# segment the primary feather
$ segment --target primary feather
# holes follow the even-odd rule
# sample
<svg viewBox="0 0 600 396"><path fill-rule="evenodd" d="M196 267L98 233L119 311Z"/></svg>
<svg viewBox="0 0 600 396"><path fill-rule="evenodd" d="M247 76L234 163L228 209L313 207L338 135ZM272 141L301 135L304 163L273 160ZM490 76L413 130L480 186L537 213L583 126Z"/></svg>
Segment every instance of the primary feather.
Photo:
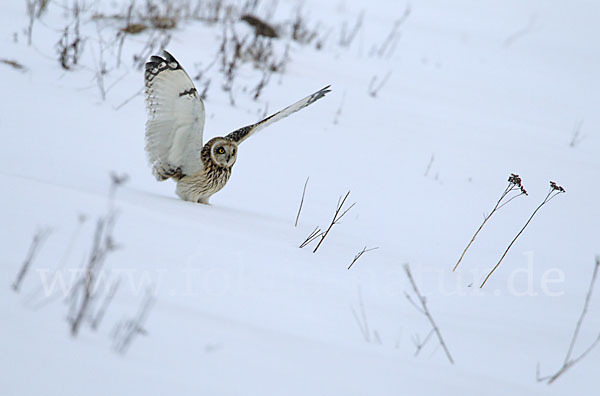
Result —
<svg viewBox="0 0 600 396"><path fill-rule="evenodd" d="M203 131L205 120L205 114L204 105L192 81L174 57L164 50L163 57L153 56L146 64L145 76L146 96L146 106L148 113L148 120L146 124L146 151L150 162L157 178L162 179L170 177L169 172L174 172L177 168L184 174L194 174L202 169L200 154L203 144Z"/></svg>
<svg viewBox="0 0 600 396"><path fill-rule="evenodd" d="M253 134L263 129L271 124L280 120L306 107L323 97L330 91L330 84L322 89L277 112L257 123L243 127L227 135L226 137L231 139L239 144Z"/></svg>

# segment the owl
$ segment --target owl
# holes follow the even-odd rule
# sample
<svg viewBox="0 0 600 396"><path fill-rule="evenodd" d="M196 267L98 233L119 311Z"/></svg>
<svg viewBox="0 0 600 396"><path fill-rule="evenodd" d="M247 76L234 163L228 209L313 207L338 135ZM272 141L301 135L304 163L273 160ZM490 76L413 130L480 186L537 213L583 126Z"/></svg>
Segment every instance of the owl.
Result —
<svg viewBox="0 0 600 396"><path fill-rule="evenodd" d="M164 50L162 56L152 56L145 66L145 99L148 115L145 134L145 148L153 174L159 182L171 178L177 183L176 192L181 199L188 201L207 204L211 196L222 189L227 183L237 158L239 145L250 136L271 124L315 102L325 96L330 91L328 86L272 115L257 123L240 128L222 137L216 137L203 144L203 132L205 120L205 112L204 105L192 81L180 64L170 53Z"/></svg>

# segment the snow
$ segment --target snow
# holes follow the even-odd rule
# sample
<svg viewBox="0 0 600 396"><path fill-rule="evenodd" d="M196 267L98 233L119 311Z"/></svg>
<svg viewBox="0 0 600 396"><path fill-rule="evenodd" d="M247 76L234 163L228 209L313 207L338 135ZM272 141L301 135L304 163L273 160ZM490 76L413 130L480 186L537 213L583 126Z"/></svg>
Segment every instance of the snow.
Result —
<svg viewBox="0 0 600 396"><path fill-rule="evenodd" d="M28 47L24 31L27 21L22 2L5 3L1 15L0 58L16 60L28 69L23 73L1 63L3 96L0 117L3 198L0 234L3 258L0 293L3 337L0 346L0 395L100 395L113 394L460 395L478 393L493 395L597 395L600 350L595 350L551 386L535 382L536 366L539 362L542 374L551 374L561 366L587 291L598 245L600 145L600 94L597 1L505 1L495 4L471 0L414 2L392 57L369 56L372 46L381 44L407 4L384 0L371 3L305 1L302 8L310 25L319 22L332 32L322 50L291 42L290 61L283 75L275 75L257 102L242 87L254 87L261 76L248 65L241 69L233 108L221 88L216 67L210 72L205 138L222 135L259 119L267 105L270 114L330 83L334 90L323 99L244 142L229 184L205 206L178 200L172 182L156 183L146 162L143 141L145 114L142 95L115 109L142 88L142 73L131 64L131 57L145 44L146 33L125 40L122 67L108 73L106 102L101 100L93 75L99 51L95 23L85 19L82 30L88 37L81 66L65 73L56 59L55 46L67 22L61 2L51 2L47 13L34 26L32 47ZM37 310L25 302L28 294L40 286L43 271L51 275L62 259L81 212L89 217L66 259L67 279L89 250L95 217L106 212L110 170L129 174L130 181L118 190L115 203L120 213L114 235L121 248L107 257L105 276L121 278L123 282L97 333L84 326L78 339L71 338L66 320L68 308L60 298ZM177 27L168 49L192 75L212 62L222 32L220 27L194 22ZM412 336L425 337L431 327L404 297L411 288L402 269L408 262L457 364L451 366L434 338L416 358ZM156 301L145 325L147 336L136 337L125 356L113 352L110 335L116 322L136 313L147 286L152 286ZM489 221L455 273L450 271L478 225L499 197L511 172L520 174L530 195L513 201ZM317 253L297 247L316 226L327 227L339 196L348 191L355 206L333 230ZM550 179L568 190L542 208L483 290L477 287L546 193ZM17 294L10 289L36 229L44 225L54 229ZM575 352L582 352L600 330L600 299L594 294ZM364 24L350 48L339 47L336 36L345 20L350 26L364 9ZM352 313L363 301L372 340L366 343ZM382 78L390 71L390 78L374 98L367 93L372 76ZM282 1L273 20L288 20L297 2ZM310 177L298 228L293 225L305 180ZM573 128L582 119L581 142L570 148ZM351 260L364 246L380 248L367 253L348 271ZM116 25L100 26L105 41L113 39ZM116 12L123 4L94 4Z"/></svg>

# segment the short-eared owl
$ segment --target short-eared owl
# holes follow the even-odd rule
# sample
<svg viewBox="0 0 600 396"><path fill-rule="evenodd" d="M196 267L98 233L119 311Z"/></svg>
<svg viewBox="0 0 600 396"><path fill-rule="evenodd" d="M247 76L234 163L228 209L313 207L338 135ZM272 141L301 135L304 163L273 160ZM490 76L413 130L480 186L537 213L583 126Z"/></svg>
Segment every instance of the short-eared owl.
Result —
<svg viewBox="0 0 600 396"><path fill-rule="evenodd" d="M176 194L183 200L201 203L208 203L209 198L224 187L230 177L232 168L236 161L239 144L257 131L313 103L330 91L328 86L257 123L240 128L223 137L216 137L203 144L203 131L205 120L204 105L192 81L176 59L164 50L162 57L152 55L145 68L146 105L148 112L148 119L146 125L146 151L155 177L160 181L172 178L177 182Z"/></svg>

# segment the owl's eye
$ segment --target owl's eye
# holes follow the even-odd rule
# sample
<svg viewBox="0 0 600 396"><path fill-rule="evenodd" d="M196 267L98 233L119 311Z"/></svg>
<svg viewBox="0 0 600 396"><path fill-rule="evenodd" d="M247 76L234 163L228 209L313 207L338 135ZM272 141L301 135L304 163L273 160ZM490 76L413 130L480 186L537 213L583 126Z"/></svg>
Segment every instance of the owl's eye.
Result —
<svg viewBox="0 0 600 396"><path fill-rule="evenodd" d="M223 154L225 153L225 149L222 147L221 147L217 149L217 153L219 154Z"/></svg>

